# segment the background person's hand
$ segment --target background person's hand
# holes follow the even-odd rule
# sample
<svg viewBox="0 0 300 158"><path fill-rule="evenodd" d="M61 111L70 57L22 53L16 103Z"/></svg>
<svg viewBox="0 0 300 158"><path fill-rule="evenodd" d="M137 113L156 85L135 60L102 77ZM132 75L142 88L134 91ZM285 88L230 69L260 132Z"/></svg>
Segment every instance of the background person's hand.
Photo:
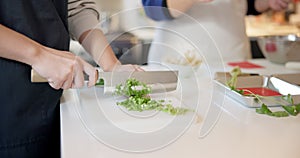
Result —
<svg viewBox="0 0 300 158"><path fill-rule="evenodd" d="M277 11L280 11L286 9L288 7L288 3L292 2L290 1L292 0L267 0L269 1L269 5L270 9Z"/></svg>
<svg viewBox="0 0 300 158"><path fill-rule="evenodd" d="M84 85L84 72L89 76L89 82L88 86L92 86L97 82L96 73L96 69L92 66L79 57L69 52L64 51L60 51L53 49L49 48L45 48L38 58L34 64L33 62L32 68L43 77L47 79L51 87L55 89L60 89L79 88Z"/></svg>

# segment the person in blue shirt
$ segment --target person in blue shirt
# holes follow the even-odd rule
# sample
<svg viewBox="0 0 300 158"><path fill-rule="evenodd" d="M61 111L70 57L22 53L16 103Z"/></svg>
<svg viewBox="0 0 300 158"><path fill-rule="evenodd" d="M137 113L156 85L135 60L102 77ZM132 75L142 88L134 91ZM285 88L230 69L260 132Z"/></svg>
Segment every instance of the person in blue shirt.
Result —
<svg viewBox="0 0 300 158"><path fill-rule="evenodd" d="M201 54L204 59L209 62L244 60L251 58L249 40L246 34L244 16L247 14L251 14L256 15L261 13L270 9L277 10L282 10L286 8L291 0L209 0L142 0L146 14L155 21L159 21L153 41L148 58L148 62L163 62L164 60L177 55L182 56L182 53L186 52L189 50L195 50Z"/></svg>

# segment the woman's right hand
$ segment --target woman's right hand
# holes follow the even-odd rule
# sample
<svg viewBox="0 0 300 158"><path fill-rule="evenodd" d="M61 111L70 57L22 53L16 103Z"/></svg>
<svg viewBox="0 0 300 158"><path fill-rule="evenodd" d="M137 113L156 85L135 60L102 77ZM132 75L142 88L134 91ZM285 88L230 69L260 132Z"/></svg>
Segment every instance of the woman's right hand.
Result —
<svg viewBox="0 0 300 158"><path fill-rule="evenodd" d="M60 89L79 88L84 85L84 72L89 76L89 81L88 86L92 86L96 83L97 79L96 77L97 73L95 68L89 64L79 57L69 52L65 51L61 51L49 48L44 47L32 64L32 68L43 77L47 79L49 83L49 85L55 89Z"/></svg>

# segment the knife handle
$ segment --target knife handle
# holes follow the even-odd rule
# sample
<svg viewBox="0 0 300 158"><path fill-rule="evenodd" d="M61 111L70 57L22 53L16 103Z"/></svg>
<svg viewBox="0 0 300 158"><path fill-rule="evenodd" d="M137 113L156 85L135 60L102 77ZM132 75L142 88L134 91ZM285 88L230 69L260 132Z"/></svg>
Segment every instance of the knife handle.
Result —
<svg viewBox="0 0 300 158"><path fill-rule="evenodd" d="M48 82L48 80L37 73L35 70L31 69L31 82L38 83L44 82Z"/></svg>
<svg viewBox="0 0 300 158"><path fill-rule="evenodd" d="M35 70L31 69L31 82L36 83L48 82L48 80L37 73ZM96 79L98 79L100 74L100 71L102 70L96 69L97 71L96 75Z"/></svg>

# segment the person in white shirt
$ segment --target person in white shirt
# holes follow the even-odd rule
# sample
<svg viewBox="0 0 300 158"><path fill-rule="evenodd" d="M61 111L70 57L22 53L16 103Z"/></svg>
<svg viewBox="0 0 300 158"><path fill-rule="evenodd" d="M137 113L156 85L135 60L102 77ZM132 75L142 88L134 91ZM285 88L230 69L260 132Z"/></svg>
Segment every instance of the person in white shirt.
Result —
<svg viewBox="0 0 300 158"><path fill-rule="evenodd" d="M285 9L291 0L208 0L154 0L143 0L144 8L148 16L157 21L159 21L156 29L156 33L151 46L148 59L149 63L154 62L162 62L167 59L177 55L181 57L184 52L194 50L199 53L208 64L218 62L250 59L251 55L250 51L249 40L246 34L244 18L246 14L252 14L256 15L269 9L278 10Z"/></svg>

